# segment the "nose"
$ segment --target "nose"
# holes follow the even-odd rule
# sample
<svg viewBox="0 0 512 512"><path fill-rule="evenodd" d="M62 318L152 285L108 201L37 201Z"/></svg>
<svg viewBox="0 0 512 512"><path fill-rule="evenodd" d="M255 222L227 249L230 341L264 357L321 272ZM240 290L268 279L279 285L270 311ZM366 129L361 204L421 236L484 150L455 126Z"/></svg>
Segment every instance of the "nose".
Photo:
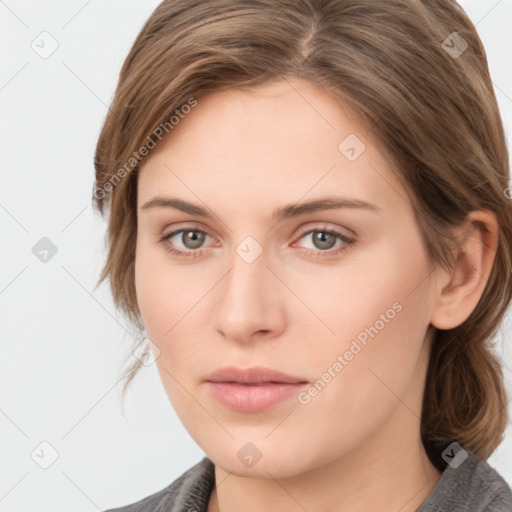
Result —
<svg viewBox="0 0 512 512"><path fill-rule="evenodd" d="M231 268L217 288L217 293L214 299L216 304L213 319L215 329L225 338L240 343L245 343L255 339L274 338L280 335L285 328L286 318L282 285L273 272L267 267L268 262L264 251L255 261L248 263L234 251Z"/></svg>

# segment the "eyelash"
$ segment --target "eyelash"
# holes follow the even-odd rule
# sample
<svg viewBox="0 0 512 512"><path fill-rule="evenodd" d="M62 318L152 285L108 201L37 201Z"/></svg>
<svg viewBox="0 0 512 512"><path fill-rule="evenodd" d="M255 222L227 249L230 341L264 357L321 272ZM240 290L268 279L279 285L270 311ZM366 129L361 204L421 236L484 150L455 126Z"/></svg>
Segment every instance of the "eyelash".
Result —
<svg viewBox="0 0 512 512"><path fill-rule="evenodd" d="M343 244L337 248L323 251L322 250L306 249L303 251L307 256L311 256L318 258L334 257L350 249L356 241L355 239L334 230L325 228L321 229L311 229L300 234L299 239L300 239L307 235L318 232L335 236L336 238L341 240ZM182 258L193 258L201 256L204 250L202 249L183 251L178 250L172 247L166 246L166 250L175 256ZM167 240L178 234L186 231L190 231L203 234L210 236L208 233L202 230L191 227L185 227L165 235L158 242L166 245Z"/></svg>

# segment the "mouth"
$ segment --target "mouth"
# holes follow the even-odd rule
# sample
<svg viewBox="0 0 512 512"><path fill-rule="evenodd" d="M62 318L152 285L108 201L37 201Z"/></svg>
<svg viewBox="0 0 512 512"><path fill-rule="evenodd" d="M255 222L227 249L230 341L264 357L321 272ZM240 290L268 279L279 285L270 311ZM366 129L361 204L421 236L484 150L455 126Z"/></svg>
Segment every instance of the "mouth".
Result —
<svg viewBox="0 0 512 512"><path fill-rule="evenodd" d="M208 382L217 382L246 384L250 385L273 384L293 384L308 383L307 379L290 375L273 369L262 367L255 367L244 369L233 367L225 367L211 373L205 380Z"/></svg>
<svg viewBox="0 0 512 512"><path fill-rule="evenodd" d="M207 377L205 381L213 397L224 406L235 411L251 413L261 412L295 395L310 382L303 378L289 375L276 370L260 367L241 369L233 367L227 367L214 372Z"/></svg>

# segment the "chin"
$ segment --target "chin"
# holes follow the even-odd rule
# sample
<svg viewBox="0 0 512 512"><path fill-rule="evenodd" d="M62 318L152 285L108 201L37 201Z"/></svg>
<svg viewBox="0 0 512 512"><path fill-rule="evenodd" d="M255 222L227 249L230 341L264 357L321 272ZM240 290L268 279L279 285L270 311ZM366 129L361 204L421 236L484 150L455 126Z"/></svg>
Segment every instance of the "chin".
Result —
<svg viewBox="0 0 512 512"><path fill-rule="evenodd" d="M277 447L265 440L253 442L238 442L230 439L230 442L223 445L204 450L208 457L218 466L227 472L240 477L259 478L285 478L292 477L320 465L321 461L315 461L313 457L308 457L300 443L293 442L293 446L283 446Z"/></svg>

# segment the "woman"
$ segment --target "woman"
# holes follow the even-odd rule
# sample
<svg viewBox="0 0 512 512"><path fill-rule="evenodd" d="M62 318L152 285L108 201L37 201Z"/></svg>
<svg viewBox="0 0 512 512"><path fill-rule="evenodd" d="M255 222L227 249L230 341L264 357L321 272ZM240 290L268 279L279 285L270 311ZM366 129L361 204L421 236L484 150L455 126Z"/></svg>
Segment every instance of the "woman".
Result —
<svg viewBox="0 0 512 512"><path fill-rule="evenodd" d="M203 1L166 0L156 9L138 36L122 68L116 93L97 145L94 203L102 214L108 210L108 256L100 281L109 278L116 303L146 338L146 351L128 370L125 389L147 357L154 358L167 395L185 427L207 456L166 488L118 511L359 511L512 511L512 494L504 479L485 461L500 443L507 422L506 397L501 368L491 347L512 295L512 215L507 148L484 49L472 23L454 0L364 0L219 0Z"/></svg>

